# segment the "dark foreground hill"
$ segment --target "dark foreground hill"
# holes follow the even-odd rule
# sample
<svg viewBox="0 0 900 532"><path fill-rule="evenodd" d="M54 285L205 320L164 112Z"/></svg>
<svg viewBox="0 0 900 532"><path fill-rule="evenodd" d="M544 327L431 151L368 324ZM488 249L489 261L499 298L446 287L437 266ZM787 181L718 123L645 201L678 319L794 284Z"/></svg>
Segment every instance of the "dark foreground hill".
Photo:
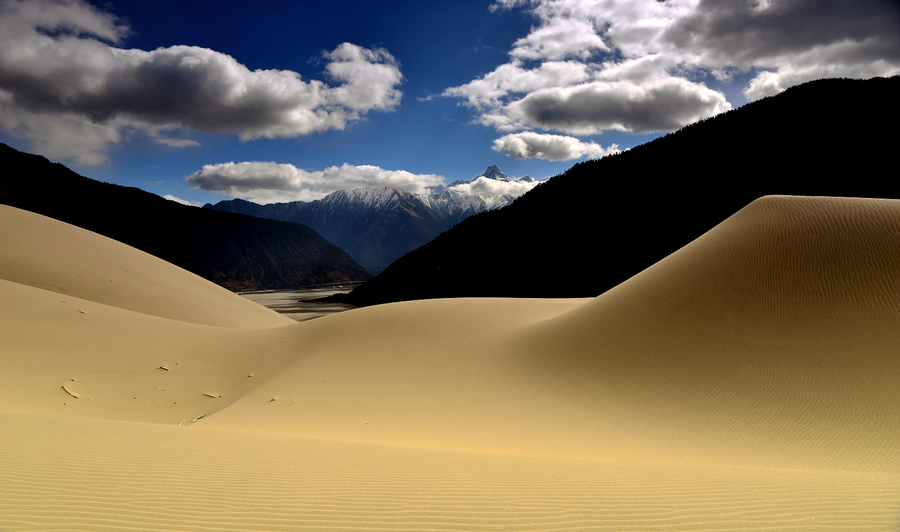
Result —
<svg viewBox="0 0 900 532"><path fill-rule="evenodd" d="M394 260L429 241L448 228L433 217L420 200L410 193L389 188L374 188L338 191L321 200L310 202L295 202L260 205L241 199L222 201L214 205L208 204L203 208L231 212L236 212L264 218L295 222L308 226L345 251L369 272L378 273Z"/></svg>
<svg viewBox="0 0 900 532"><path fill-rule="evenodd" d="M138 189L99 182L79 175L60 164L51 163L43 157L20 152L0 143L0 202L60 220L109 237L154 255L234 291L268 289L280 289L364 281L371 276L346 253L307 227L299 224L261 219L249 216L185 206Z"/></svg>
<svg viewBox="0 0 900 532"><path fill-rule="evenodd" d="M900 76L888 79L857 80L831 79L810 82L693 125L620 154L579 164L537 187L506 208L473 216L424 246L408 254L345 297L352 304L367 305L404 300L460 296L581 297L597 296L685 245L757 198L769 194L827 196L900 198L900 185L896 178L896 134L891 130L900 120Z"/></svg>

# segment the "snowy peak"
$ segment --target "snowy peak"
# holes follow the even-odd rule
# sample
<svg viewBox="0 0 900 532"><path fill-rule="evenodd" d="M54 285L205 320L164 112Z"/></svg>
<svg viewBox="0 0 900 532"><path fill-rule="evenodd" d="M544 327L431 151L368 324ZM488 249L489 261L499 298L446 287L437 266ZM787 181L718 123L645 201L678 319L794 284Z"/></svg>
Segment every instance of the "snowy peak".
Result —
<svg viewBox="0 0 900 532"><path fill-rule="evenodd" d="M507 175L496 165L490 165L483 173L468 181L462 180L458 180L453 182L448 185L450 187L461 185L469 184L483 177L490 180L502 182L532 182L535 180L527 175L520 178L511 178Z"/></svg>
<svg viewBox="0 0 900 532"><path fill-rule="evenodd" d="M321 199L309 202L293 202L278 204L258 205L240 200L224 201L211 208L247 213L259 217L290 221L307 225L346 251L360 264L372 273L378 273L399 257L434 238L439 234L472 215L506 206L533 186L531 177L515 179L509 177L498 167L492 164L482 174L470 180L429 187L425 194L415 194L388 187L366 187L338 190Z"/></svg>
<svg viewBox="0 0 900 532"><path fill-rule="evenodd" d="M320 200L321 204L331 209L351 208L356 210L360 209L377 210L395 206L400 200L399 196L401 192L393 188L385 187L363 187L346 190L340 190L333 193Z"/></svg>
<svg viewBox="0 0 900 532"><path fill-rule="evenodd" d="M527 175L520 178L511 178L504 173L497 165L491 165L479 176L475 178L482 177L498 181L509 182L519 181L520 182L532 182L535 180Z"/></svg>
<svg viewBox="0 0 900 532"><path fill-rule="evenodd" d="M510 179L499 167L495 165L491 165L480 175L490 179L505 181L509 181Z"/></svg>

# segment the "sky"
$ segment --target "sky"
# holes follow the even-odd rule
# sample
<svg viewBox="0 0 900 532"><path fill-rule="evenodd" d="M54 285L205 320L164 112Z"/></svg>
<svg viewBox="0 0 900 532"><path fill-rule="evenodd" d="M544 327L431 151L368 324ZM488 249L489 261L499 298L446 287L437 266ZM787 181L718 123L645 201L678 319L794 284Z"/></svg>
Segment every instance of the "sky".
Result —
<svg viewBox="0 0 900 532"><path fill-rule="evenodd" d="M131 186L196 205L239 197L262 203L318 199L343 188L389 186L422 194L431 186L472 179L494 164L512 177L547 179L579 162L626 150L689 124L811 80L827 77L865 78L900 75L900 2L893 0L503 0L405 1L169 0L0 0L0 142L63 164L92 179ZM522 193L522 186L496 184L496 192Z"/></svg>

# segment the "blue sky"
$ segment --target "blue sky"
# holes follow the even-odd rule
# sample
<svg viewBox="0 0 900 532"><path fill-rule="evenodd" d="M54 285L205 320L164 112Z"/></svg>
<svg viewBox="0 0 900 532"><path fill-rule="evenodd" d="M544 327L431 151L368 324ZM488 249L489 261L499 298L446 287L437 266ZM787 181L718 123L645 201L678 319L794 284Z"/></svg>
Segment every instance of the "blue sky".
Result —
<svg viewBox="0 0 900 532"><path fill-rule="evenodd" d="M637 145L687 124L809 80L825 77L864 77L900 75L900 8L890 0L757 0L642 0L593 2L584 0L372 1L302 2L260 0L255 2L142 0L0 0L0 141L63 163L86 176L202 204L236 196L263 202L317 199L332 191L353 186L394 186L418 193L433 184L473 178L494 163L512 177L550 178L580 161Z"/></svg>

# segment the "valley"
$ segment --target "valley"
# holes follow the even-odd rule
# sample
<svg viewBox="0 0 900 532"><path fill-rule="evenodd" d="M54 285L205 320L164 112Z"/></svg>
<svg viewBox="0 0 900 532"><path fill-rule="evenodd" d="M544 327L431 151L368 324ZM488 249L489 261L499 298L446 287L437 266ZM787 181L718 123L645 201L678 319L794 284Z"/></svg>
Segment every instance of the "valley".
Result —
<svg viewBox="0 0 900 532"><path fill-rule="evenodd" d="M278 290L247 292L237 293L244 298L259 304L299 322L330 315L352 309L357 307L352 305L340 303L313 301L336 294L349 292L357 285L348 285L332 287L286 290Z"/></svg>

